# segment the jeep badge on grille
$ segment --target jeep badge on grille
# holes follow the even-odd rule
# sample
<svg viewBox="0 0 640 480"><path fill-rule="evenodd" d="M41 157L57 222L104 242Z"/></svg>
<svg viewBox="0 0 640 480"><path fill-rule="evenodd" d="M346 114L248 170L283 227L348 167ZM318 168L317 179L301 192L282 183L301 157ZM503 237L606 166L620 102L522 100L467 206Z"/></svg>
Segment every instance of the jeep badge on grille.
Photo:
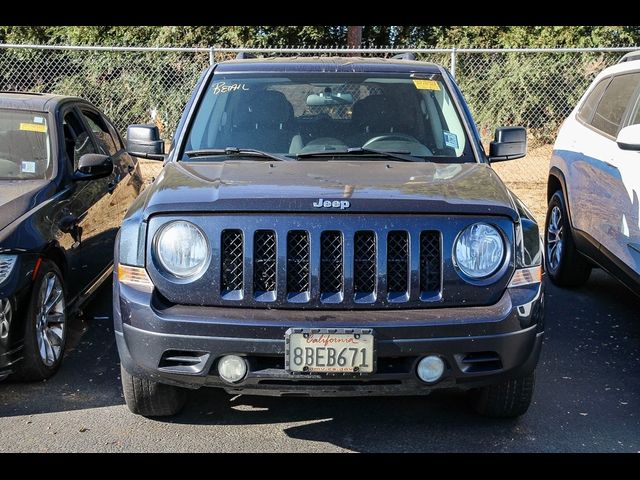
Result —
<svg viewBox="0 0 640 480"><path fill-rule="evenodd" d="M314 208L338 208L341 210L347 209L351 206L349 200L326 200L319 197L318 201L312 204Z"/></svg>

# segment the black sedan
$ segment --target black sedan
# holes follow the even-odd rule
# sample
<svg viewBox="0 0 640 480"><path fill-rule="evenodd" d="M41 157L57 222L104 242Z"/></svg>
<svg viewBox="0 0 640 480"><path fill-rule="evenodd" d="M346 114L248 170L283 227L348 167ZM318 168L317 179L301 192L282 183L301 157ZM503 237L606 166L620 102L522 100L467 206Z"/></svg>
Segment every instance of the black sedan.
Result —
<svg viewBox="0 0 640 480"><path fill-rule="evenodd" d="M126 153L122 139L104 114L88 102L78 98L30 93L0 92L0 380L8 376L21 380L38 380L50 377L60 366L64 353L69 319L112 272L114 240L125 212L141 190L142 180L136 161Z"/></svg>

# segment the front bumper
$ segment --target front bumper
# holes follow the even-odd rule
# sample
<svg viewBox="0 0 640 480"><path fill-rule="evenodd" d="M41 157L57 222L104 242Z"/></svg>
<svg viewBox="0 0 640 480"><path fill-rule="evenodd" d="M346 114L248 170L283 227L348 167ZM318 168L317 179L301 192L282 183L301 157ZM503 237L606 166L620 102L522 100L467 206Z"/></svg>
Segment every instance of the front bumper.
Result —
<svg viewBox="0 0 640 480"><path fill-rule="evenodd" d="M35 254L26 253L18 256L17 261L10 275L0 287L0 298L11 300L12 312L10 321L0 317L4 324L0 331L0 380L11 374L18 362L22 361L26 314L29 307L33 285L32 274L37 257Z"/></svg>
<svg viewBox="0 0 640 480"><path fill-rule="evenodd" d="M406 395L427 394L435 388L476 388L533 372L538 361L543 338L544 300L542 284L508 289L497 303L492 306L410 310L330 311L277 310L210 307L193 307L169 305L156 294L139 291L114 281L114 314L116 338L122 365L130 374L173 385L191 388L206 386L223 388L231 393L270 395ZM291 327L312 328L373 328L376 338L377 369L373 374L324 376L315 374L293 376L284 369L285 332ZM234 353L246 357L250 372L240 383L231 385L219 378L216 367L219 357ZM427 354L437 354L445 360L446 372L438 382L428 385L417 378L416 363ZM166 361L171 357L192 358L182 363Z"/></svg>

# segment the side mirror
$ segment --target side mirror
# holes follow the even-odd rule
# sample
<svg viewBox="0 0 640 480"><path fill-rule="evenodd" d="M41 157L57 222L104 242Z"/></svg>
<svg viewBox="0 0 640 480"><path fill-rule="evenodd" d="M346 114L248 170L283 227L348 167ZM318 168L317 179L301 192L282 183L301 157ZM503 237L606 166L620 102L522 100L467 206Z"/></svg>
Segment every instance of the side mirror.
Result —
<svg viewBox="0 0 640 480"><path fill-rule="evenodd" d="M618 134L616 141L620 149L625 150L636 151L640 151L640 124L632 125L622 128Z"/></svg>
<svg viewBox="0 0 640 480"><path fill-rule="evenodd" d="M78 168L73 175L73 179L77 181L82 181L98 179L110 176L112 174L114 166L112 160L109 156L101 154L85 154L80 157Z"/></svg>
<svg viewBox="0 0 640 480"><path fill-rule="evenodd" d="M527 140L526 129L523 127L500 127L495 130L494 140L490 144L490 149L489 158L490 162L497 162L511 160L521 158L526 155L527 147Z"/></svg>
<svg viewBox="0 0 640 480"><path fill-rule="evenodd" d="M156 160L165 160L164 142L161 138L157 126L153 125L137 125L130 125L127 130L127 152L133 156Z"/></svg>

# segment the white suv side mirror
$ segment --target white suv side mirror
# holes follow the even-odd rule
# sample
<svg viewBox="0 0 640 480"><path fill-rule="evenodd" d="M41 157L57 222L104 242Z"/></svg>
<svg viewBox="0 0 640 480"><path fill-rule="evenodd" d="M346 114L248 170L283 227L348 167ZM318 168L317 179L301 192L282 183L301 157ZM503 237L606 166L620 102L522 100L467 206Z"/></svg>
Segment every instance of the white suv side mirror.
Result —
<svg viewBox="0 0 640 480"><path fill-rule="evenodd" d="M618 134L616 141L620 149L629 150L640 151L640 124L635 124L637 125L632 125L622 128Z"/></svg>

